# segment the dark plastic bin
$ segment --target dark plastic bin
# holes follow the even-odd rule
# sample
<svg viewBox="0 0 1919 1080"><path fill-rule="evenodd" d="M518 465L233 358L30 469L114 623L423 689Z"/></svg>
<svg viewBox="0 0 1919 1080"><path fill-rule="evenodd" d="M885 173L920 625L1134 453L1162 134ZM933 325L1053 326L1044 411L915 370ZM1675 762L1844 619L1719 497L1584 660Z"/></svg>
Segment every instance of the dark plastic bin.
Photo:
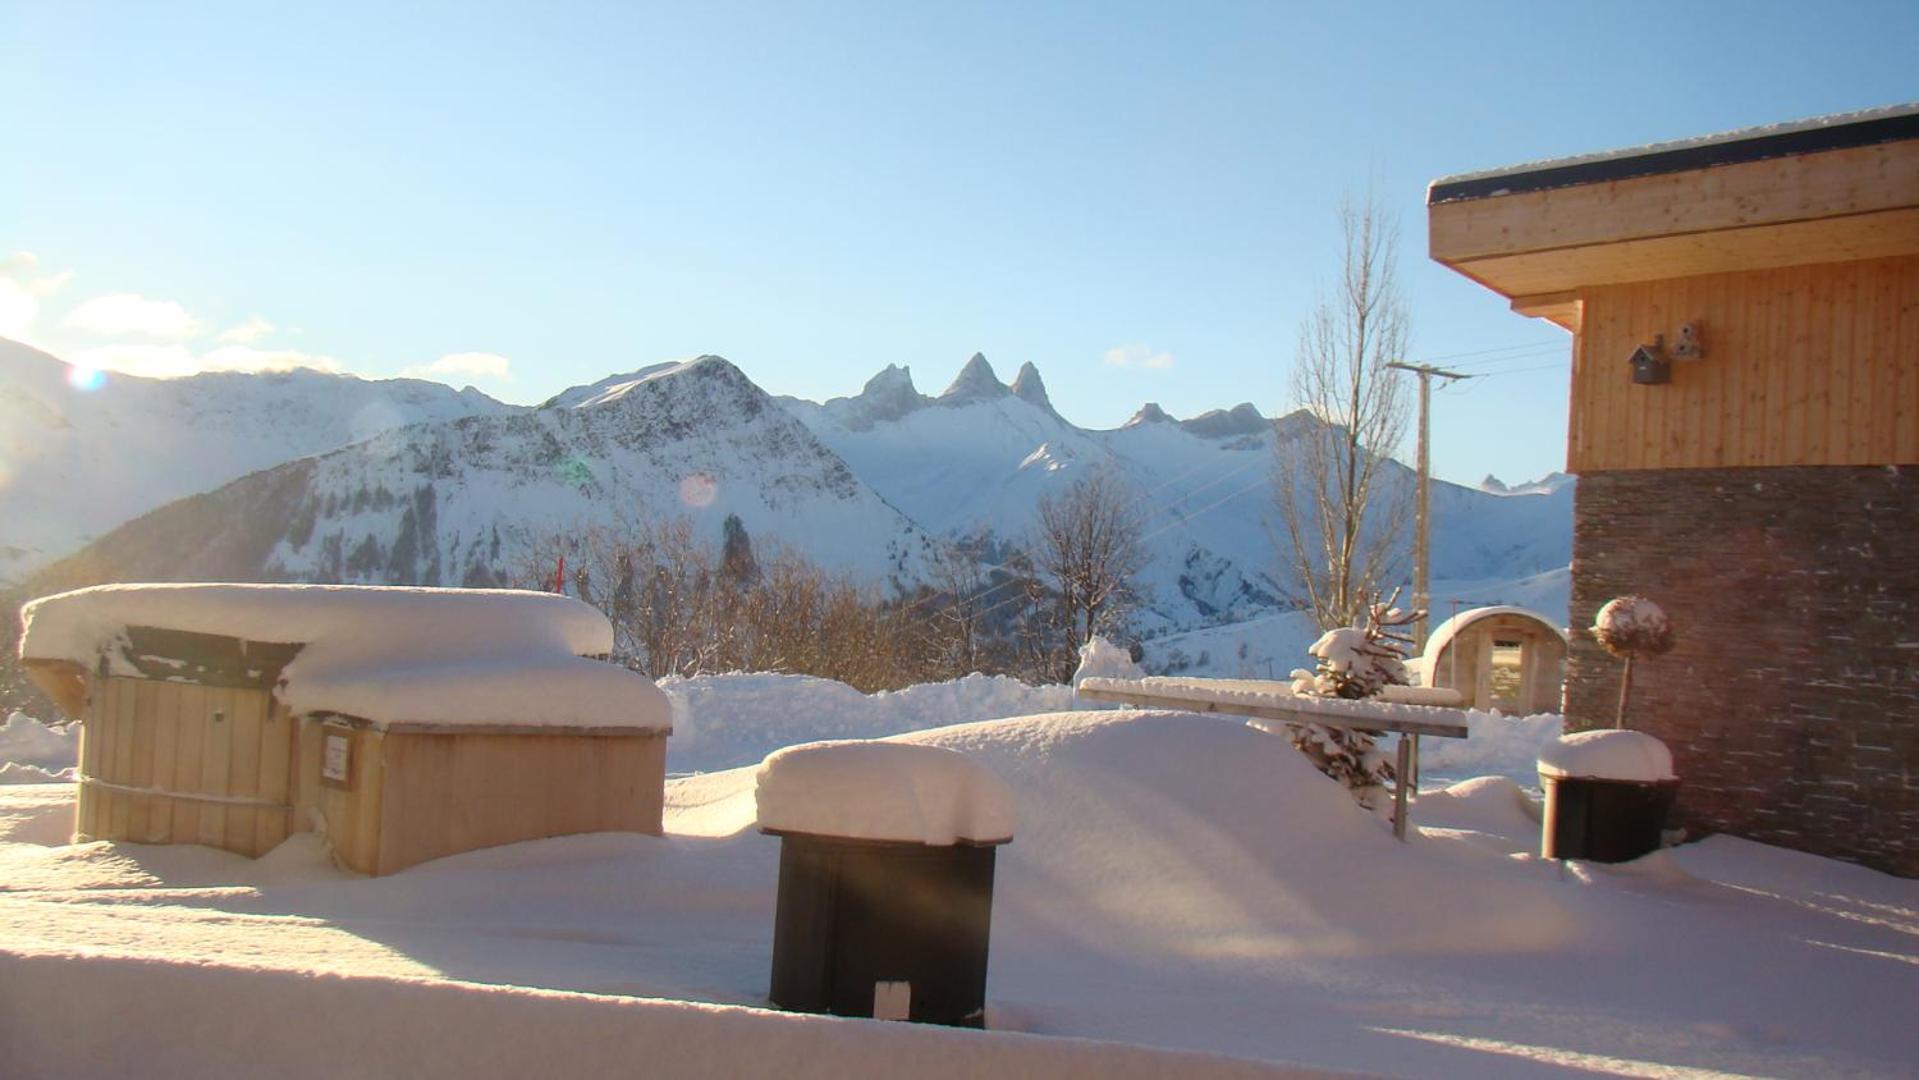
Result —
<svg viewBox="0 0 1919 1080"><path fill-rule="evenodd" d="M995 852L994 845L961 843L946 847L768 831L782 839L770 998L780 1008L853 1017L875 1017L876 984L887 983L885 997L895 1019L902 999L909 1003L904 1020L983 1028Z"/></svg>
<svg viewBox="0 0 1919 1080"><path fill-rule="evenodd" d="M1608 863L1630 861L1660 849L1665 824L1677 791L1678 781L1644 782L1541 775L1546 805L1542 830L1542 854L1548 858L1575 858Z"/></svg>

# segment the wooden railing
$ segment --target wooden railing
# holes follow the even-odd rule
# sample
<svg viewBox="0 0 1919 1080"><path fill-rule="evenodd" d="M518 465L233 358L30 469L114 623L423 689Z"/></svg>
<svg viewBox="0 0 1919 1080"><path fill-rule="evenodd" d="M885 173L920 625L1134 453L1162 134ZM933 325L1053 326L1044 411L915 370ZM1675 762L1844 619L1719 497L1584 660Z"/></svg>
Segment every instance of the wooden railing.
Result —
<svg viewBox="0 0 1919 1080"><path fill-rule="evenodd" d="M1077 686L1077 696L1088 700L1173 710L1243 716L1256 728L1277 733L1283 724L1311 724L1363 731L1389 731L1401 734L1396 754L1394 836L1404 842L1409 818L1409 779L1418 737L1467 738L1468 730L1463 709L1433 705L1312 697L1293 694L1287 682L1161 678L1130 680L1088 677Z"/></svg>

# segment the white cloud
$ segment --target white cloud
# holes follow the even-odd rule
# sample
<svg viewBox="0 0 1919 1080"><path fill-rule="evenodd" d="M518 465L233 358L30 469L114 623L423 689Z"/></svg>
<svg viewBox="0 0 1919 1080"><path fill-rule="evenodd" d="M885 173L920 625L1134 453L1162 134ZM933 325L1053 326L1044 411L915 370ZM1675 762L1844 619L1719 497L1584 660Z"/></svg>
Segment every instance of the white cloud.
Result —
<svg viewBox="0 0 1919 1080"><path fill-rule="evenodd" d="M76 350L65 358L70 364L81 368L113 371L145 377L168 378L194 374L201 370L201 366L191 350L183 345L116 344Z"/></svg>
<svg viewBox="0 0 1919 1080"><path fill-rule="evenodd" d="M337 374L345 371L339 361L329 356L287 349L258 349L244 345L230 345L211 350L200 357L203 370L219 370L260 372L308 369Z"/></svg>
<svg viewBox="0 0 1919 1080"><path fill-rule="evenodd" d="M161 341L180 342L202 334L202 326L178 302L153 300L131 293L114 293L88 299L69 312L64 321L66 327L109 337L139 336Z"/></svg>
<svg viewBox="0 0 1919 1080"><path fill-rule="evenodd" d="M274 324L257 315L219 334L217 340L222 344L245 345L255 345L275 330Z"/></svg>
<svg viewBox="0 0 1919 1080"><path fill-rule="evenodd" d="M72 278L71 272L48 274L41 271L37 256L29 252L19 251L0 259L0 336L24 342L32 342L42 299L56 292Z"/></svg>
<svg viewBox="0 0 1919 1080"><path fill-rule="evenodd" d="M77 350L66 359L74 366L153 378L174 378L210 371L268 372L306 368L335 373L342 371L340 364L331 357L288 350L262 350L244 346L224 346L199 355L183 344L113 344Z"/></svg>
<svg viewBox="0 0 1919 1080"><path fill-rule="evenodd" d="M510 360L504 356L482 352L448 353L430 364L408 367L401 372L404 377L425 378L463 377L511 381Z"/></svg>
<svg viewBox="0 0 1919 1080"><path fill-rule="evenodd" d="M1165 351L1155 351L1148 345L1141 342L1117 346L1104 353L1104 362L1110 366L1122 368L1161 370L1171 368L1174 363L1173 355Z"/></svg>

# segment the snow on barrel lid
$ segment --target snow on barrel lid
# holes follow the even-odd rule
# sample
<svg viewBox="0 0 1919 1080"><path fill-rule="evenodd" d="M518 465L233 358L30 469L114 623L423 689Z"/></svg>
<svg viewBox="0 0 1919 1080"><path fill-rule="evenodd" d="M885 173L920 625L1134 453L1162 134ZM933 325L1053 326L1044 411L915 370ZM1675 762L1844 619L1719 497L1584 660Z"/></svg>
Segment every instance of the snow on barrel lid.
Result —
<svg viewBox="0 0 1919 1080"><path fill-rule="evenodd" d="M36 599L22 608L21 658L71 661L91 668L104 660L110 674L137 675L124 654L129 628L151 628L302 647L281 674L278 694L293 713L333 711L384 723L670 728L670 705L650 680L614 665L583 658L611 652L613 631L604 615L581 601L560 595L524 591L373 586L173 583L99 586Z"/></svg>
<svg viewBox="0 0 1919 1080"><path fill-rule="evenodd" d="M1538 772L1545 777L1598 779L1650 783L1676 779L1669 750L1663 742L1646 733L1626 730L1597 730L1564 735L1543 747L1538 757Z"/></svg>
<svg viewBox="0 0 1919 1080"><path fill-rule="evenodd" d="M766 758L757 772L755 793L760 829L775 833L801 833L843 838L939 845L1005 843L1012 839L1015 819L1012 793L995 774L960 752L941 747L887 741L839 740L803 744L778 750Z"/></svg>

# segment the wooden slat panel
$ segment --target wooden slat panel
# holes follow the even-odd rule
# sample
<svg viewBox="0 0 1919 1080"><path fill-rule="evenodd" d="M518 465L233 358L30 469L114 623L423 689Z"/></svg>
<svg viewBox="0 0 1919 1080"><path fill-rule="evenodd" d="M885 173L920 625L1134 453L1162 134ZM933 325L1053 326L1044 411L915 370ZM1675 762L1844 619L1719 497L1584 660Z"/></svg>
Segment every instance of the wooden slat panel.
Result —
<svg viewBox="0 0 1919 1080"><path fill-rule="evenodd" d="M204 688L207 697L204 715L204 748L200 793L223 796L230 793L229 780L233 746L231 732L234 722L236 691L226 688ZM204 803L200 805L199 843L215 847L226 847L228 807L218 803Z"/></svg>
<svg viewBox="0 0 1919 1080"><path fill-rule="evenodd" d="M289 773L293 747L292 734L293 723L279 704L268 701L263 721L256 788L260 799L278 803L287 803L292 792ZM256 854L265 854L287 837L289 825L289 813L261 808L257 813L253 849Z"/></svg>
<svg viewBox="0 0 1919 1080"><path fill-rule="evenodd" d="M114 758L111 781L123 785L129 784L133 776L134 748L133 732L135 697L128 679L114 678L109 680L113 687L114 741ZM110 819L107 834L112 839L118 840L128 838L134 802L131 797L117 792L111 795Z"/></svg>
<svg viewBox="0 0 1919 1080"><path fill-rule="evenodd" d="M1887 282L1897 300L1897 311L1891 311L1892 303L1883 302L1884 318L1893 320L1896 324L1895 364L1898 382L1892 413L1894 460L1900 462L1919 462L1919 364L1912 359L1919 354L1919 259L1905 262L1897 285Z"/></svg>
<svg viewBox="0 0 1919 1080"><path fill-rule="evenodd" d="M1768 413L1778 417L1779 433L1770 441L1787 460L1805 460L1808 453L1808 423L1811 369L1824 370L1830 364L1820 362L1813 354L1810 335L1811 329L1812 280L1814 276L1830 278L1844 273L1843 268L1834 268L1834 273L1813 275L1800 268L1790 272L1782 300L1775 308L1774 340L1783 344L1786 357L1807 357L1806 362L1778 362L1769 364L1769 370L1776 373L1769 385L1777 392L1776 404Z"/></svg>
<svg viewBox="0 0 1919 1080"><path fill-rule="evenodd" d="M178 712L178 740L172 790L184 793L196 793L203 790L203 759L207 735L208 691L201 686L181 685L175 689ZM173 809L173 834L177 843L198 843L200 834L201 804L188 800L177 800Z"/></svg>
<svg viewBox="0 0 1919 1080"><path fill-rule="evenodd" d="M391 873L422 861L475 848L580 832L606 830L660 832L664 738L601 738L593 736L389 734L385 738L385 782L376 873Z"/></svg>
<svg viewBox="0 0 1919 1080"><path fill-rule="evenodd" d="M229 723L231 743L228 788L229 795L251 799L259 796L262 740L265 717L265 694L258 690L238 689L232 691L235 712ZM253 807L234 806L227 809L224 848L242 854L254 854L259 811Z"/></svg>
<svg viewBox="0 0 1919 1080"><path fill-rule="evenodd" d="M1832 430L1831 390L1835 367L1834 358L1847 355L1851 349L1837 339L1838 327L1850 328L1852 319L1833 317L1837 310L1852 311L1857 275L1857 267L1835 267L1832 273L1812 273L1803 325L1805 345L1801 354L1809 359L1802 366L1805 372L1803 427L1800 452L1796 455L1788 451L1789 460L1830 460Z"/></svg>
<svg viewBox="0 0 1919 1080"><path fill-rule="evenodd" d="M180 717L180 686L173 684L150 684L151 690L145 695L152 698L151 708L143 710L150 714L154 730L153 737L152 786L163 790L175 791L174 782L177 769L178 736ZM171 843L177 840L173 832L175 799L156 798L150 801L147 836L153 843Z"/></svg>
<svg viewBox="0 0 1919 1080"><path fill-rule="evenodd" d="M1809 465L1919 464L1919 259L1909 258L1598 287L1582 291L1583 325L1573 379L1567 455L1572 470ZM1704 326L1705 359L1675 362L1673 382L1655 387L1633 384L1625 361L1635 347L1662 333L1672 345L1680 325L1691 320Z"/></svg>
<svg viewBox="0 0 1919 1080"><path fill-rule="evenodd" d="M382 856L380 826L386 800L385 738L381 733L363 729L354 732L353 753L356 757L359 776L353 810L353 831L351 845L357 861L347 864L368 873L378 873Z"/></svg>
<svg viewBox="0 0 1919 1080"><path fill-rule="evenodd" d="M289 801L293 808L288 826L294 832L312 831L315 813L324 814L320 801L319 766L321 743L320 739L321 725L311 718L289 718L289 724L292 729L289 774Z"/></svg>
<svg viewBox="0 0 1919 1080"><path fill-rule="evenodd" d="M104 724L101 707L105 691L96 677L89 675L87 679L88 705L82 725L78 753L80 773L83 777L96 777L100 775L101 748L105 737ZM83 785L76 793L76 816L75 827L78 835L90 839L97 835L99 802L95 794Z"/></svg>

